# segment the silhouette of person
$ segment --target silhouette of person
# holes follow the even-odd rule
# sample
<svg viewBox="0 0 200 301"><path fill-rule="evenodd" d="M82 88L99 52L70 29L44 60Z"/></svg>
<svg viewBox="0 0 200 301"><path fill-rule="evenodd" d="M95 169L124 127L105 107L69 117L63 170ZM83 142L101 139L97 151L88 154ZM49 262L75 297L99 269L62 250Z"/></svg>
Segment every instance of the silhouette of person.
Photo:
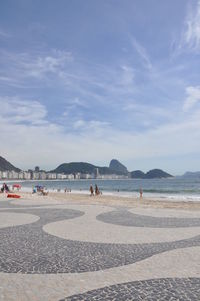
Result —
<svg viewBox="0 0 200 301"><path fill-rule="evenodd" d="M93 196L94 194L94 190L92 185L90 185L90 196Z"/></svg>
<svg viewBox="0 0 200 301"><path fill-rule="evenodd" d="M140 198L142 198L143 194L142 188L140 188Z"/></svg>

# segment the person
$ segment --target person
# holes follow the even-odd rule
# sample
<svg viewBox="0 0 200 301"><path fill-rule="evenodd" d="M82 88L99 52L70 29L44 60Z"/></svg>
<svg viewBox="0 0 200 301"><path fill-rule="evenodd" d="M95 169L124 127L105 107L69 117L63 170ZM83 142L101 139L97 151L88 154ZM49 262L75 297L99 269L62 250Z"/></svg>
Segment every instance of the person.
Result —
<svg viewBox="0 0 200 301"><path fill-rule="evenodd" d="M3 183L3 185L1 189L1 192L7 192L5 193L9 192L9 188L7 184L5 183Z"/></svg>
<svg viewBox="0 0 200 301"><path fill-rule="evenodd" d="M95 195L99 195L100 193L99 189L96 183L95 186Z"/></svg>
<svg viewBox="0 0 200 301"><path fill-rule="evenodd" d="M140 190L140 198L142 198L143 192L141 187Z"/></svg>
<svg viewBox="0 0 200 301"><path fill-rule="evenodd" d="M32 190L32 194L38 193L37 192L37 188L35 187L34 186Z"/></svg>
<svg viewBox="0 0 200 301"><path fill-rule="evenodd" d="M93 196L94 194L93 186L91 184L90 186L90 196Z"/></svg>
<svg viewBox="0 0 200 301"><path fill-rule="evenodd" d="M41 192L41 193L43 196L47 196L48 195L48 191L45 189L44 191L44 188Z"/></svg>

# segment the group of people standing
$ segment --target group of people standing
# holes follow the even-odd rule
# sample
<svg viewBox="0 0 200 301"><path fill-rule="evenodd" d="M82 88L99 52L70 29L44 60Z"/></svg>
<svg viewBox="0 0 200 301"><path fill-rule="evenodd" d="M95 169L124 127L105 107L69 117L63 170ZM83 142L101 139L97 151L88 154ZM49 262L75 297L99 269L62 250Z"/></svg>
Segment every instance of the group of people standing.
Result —
<svg viewBox="0 0 200 301"><path fill-rule="evenodd" d="M102 194L99 189L97 185L95 183L95 190L91 184L90 187L90 196L93 196L95 192L95 195L99 195Z"/></svg>
<svg viewBox="0 0 200 301"><path fill-rule="evenodd" d="M3 193L4 192L8 193L6 192L9 192L9 188L7 184L5 183L4 182L1 188L1 192Z"/></svg>

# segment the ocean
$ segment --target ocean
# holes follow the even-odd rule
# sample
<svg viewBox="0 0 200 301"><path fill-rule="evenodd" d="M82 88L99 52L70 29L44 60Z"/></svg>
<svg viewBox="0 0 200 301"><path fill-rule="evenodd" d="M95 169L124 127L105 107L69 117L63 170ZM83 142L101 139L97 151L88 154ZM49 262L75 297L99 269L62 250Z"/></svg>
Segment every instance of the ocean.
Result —
<svg viewBox="0 0 200 301"><path fill-rule="evenodd" d="M113 180L97 180L99 179L91 180L59 180L29 181L21 181L22 189L26 191L31 191L34 186L37 185L45 186L47 190L51 191L55 191L59 190L61 193L64 192L64 189L70 190L74 193L89 193L89 188L92 183L93 187L96 183L103 194L112 195L124 196L129 197L138 197L140 188L142 188L143 192L143 197L161 198L165 199L166 198L171 200L196 201L200 201L200 178L189 178L173 177L175 178L159 179L135 179ZM12 185L13 181L8 184Z"/></svg>

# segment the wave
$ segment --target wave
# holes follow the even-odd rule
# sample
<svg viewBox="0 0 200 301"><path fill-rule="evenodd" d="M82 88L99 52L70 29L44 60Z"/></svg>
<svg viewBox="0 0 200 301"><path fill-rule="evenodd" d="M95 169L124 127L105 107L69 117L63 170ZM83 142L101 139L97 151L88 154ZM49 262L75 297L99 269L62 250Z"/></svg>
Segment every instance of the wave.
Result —
<svg viewBox="0 0 200 301"><path fill-rule="evenodd" d="M176 194L189 194L194 193L198 194L200 193L200 189L179 189L181 190L173 189L148 189L144 188L142 189L144 193L150 193L169 194L169 193ZM140 189L127 189L121 188L123 189L114 189L115 192L119 191L124 192L139 192ZM105 191L107 190L106 188Z"/></svg>

